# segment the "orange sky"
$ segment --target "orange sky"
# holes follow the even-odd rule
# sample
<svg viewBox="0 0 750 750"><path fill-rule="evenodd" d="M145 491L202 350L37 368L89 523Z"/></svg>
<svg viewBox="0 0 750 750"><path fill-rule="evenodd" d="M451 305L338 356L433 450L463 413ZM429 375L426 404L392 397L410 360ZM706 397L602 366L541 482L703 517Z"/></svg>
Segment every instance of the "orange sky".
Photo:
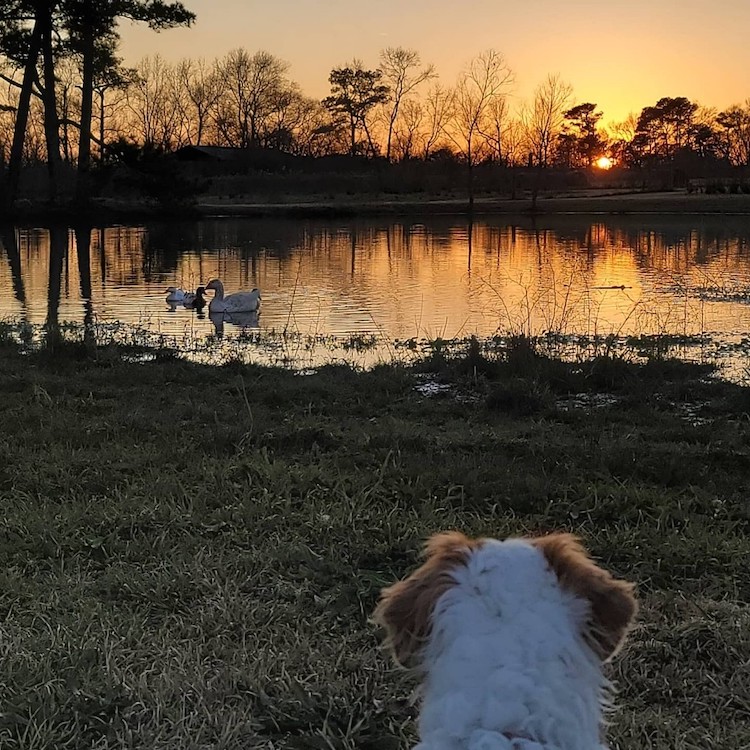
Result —
<svg viewBox="0 0 750 750"><path fill-rule="evenodd" d="M130 65L144 55L158 52L168 59L221 56L234 47L267 50L291 63L290 75L309 96L321 97L327 95L329 70L358 56L367 66L376 67L379 50L387 46L402 46L418 50L424 61L434 62L444 84L451 84L464 63L490 46L504 53L517 78L513 95L519 101L529 96L547 73L558 73L574 86L576 102L595 101L604 111L604 123L619 120L664 96L685 96L704 105L723 108L750 98L750 0L505 0L381 0L376 4L353 0L184 0L185 5L197 14L197 23L190 29L171 30L159 34L128 24L122 26L123 54Z"/></svg>

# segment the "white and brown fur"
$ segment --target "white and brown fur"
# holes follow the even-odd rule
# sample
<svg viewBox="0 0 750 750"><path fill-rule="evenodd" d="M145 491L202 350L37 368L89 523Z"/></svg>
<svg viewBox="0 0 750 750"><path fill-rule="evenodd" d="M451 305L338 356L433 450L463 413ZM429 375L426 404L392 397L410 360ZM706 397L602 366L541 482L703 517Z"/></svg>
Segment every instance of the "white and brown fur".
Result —
<svg viewBox="0 0 750 750"><path fill-rule="evenodd" d="M399 664L418 669L423 679L419 750L603 750L604 714L609 705L611 689L601 666L620 648L637 610L632 584L617 579L595 564L574 536L562 533L529 539L470 539L457 531L434 535L425 545L425 562L408 577L383 590L373 618L386 629L386 642Z"/></svg>

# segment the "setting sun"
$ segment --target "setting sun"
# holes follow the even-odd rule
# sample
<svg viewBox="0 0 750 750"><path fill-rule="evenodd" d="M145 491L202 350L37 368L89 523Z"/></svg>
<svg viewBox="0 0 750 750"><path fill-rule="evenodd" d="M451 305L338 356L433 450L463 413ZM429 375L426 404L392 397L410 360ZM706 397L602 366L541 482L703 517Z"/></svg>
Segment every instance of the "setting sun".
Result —
<svg viewBox="0 0 750 750"><path fill-rule="evenodd" d="M604 156L600 156L595 162L595 166L600 169L605 170L612 168L613 162L611 158Z"/></svg>

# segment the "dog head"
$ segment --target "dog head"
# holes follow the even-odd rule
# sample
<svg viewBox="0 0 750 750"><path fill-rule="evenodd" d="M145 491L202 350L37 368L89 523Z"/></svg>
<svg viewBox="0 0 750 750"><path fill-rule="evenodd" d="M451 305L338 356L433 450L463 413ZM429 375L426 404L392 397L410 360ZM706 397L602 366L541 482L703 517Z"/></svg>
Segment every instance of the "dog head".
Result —
<svg viewBox="0 0 750 750"><path fill-rule="evenodd" d="M430 636L433 612L438 601L455 583L455 571L467 563L472 555L489 540L473 540L458 532L446 532L430 537L424 548L425 562L408 577L382 590L373 618L386 632L386 643L401 666L418 666L420 653ZM621 646L637 609L633 584L617 579L594 563L575 536L570 534L558 533L525 541L542 555L548 568L554 573L561 588L586 603L588 612L581 636L602 661L609 659Z"/></svg>

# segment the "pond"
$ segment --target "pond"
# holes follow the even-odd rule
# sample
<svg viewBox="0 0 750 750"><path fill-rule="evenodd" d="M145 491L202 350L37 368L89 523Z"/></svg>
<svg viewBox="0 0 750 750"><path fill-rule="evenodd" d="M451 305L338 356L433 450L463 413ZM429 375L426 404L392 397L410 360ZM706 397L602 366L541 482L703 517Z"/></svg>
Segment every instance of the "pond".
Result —
<svg viewBox="0 0 750 750"><path fill-rule="evenodd" d="M609 335L622 342L633 336L673 337L695 356L728 358L735 368L743 366L750 323L750 217L596 217L564 216L532 218L483 217L470 224L464 216L377 220L220 219L124 226L32 228L6 227L0 233L0 321L35 325L72 323L157 337L189 352L281 351L286 360L336 358L338 351L365 364L393 356L395 341L408 350L423 340L487 337L517 333L530 335L559 334L557 340L598 340ZM263 298L261 316L224 319L165 303L167 285L193 289L218 276L229 292L259 287Z"/></svg>

